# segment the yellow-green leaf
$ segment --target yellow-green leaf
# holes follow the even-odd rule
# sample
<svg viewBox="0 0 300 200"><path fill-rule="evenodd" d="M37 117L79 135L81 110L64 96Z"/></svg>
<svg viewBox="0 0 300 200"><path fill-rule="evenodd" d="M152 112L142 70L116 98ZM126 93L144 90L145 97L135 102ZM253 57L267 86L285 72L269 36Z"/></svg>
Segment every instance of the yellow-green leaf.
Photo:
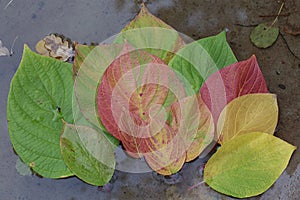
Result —
<svg viewBox="0 0 300 200"><path fill-rule="evenodd" d="M296 147L276 137L266 133L254 132L239 136L225 143L210 159L206 165L204 173L204 181L215 190L221 193L235 197L244 198L258 195L266 191L278 178L286 167L292 154Z"/></svg>
<svg viewBox="0 0 300 200"><path fill-rule="evenodd" d="M104 135L89 127L85 126L77 126L69 124L65 124L63 133L60 139L61 154L66 164L73 173L78 177L84 181L90 184L98 186L102 186L109 182L113 175L116 162L114 156L114 150L113 146L110 142Z"/></svg>
<svg viewBox="0 0 300 200"><path fill-rule="evenodd" d="M151 14L144 4L142 4L142 7L138 15L119 33L114 42L118 44L124 44L126 41L136 48L139 49L144 49L150 53L160 58L168 63L170 59L174 56L174 53L184 46L184 43L178 32L171 27L160 19Z"/></svg>
<svg viewBox="0 0 300 200"><path fill-rule="evenodd" d="M219 139L219 143L222 144L228 141L236 136L251 132L263 132L273 134L275 130L277 124L278 118L278 107L277 102L276 95L272 94L249 94L237 98L230 102L222 111L218 120L217 127L217 132Z"/></svg>

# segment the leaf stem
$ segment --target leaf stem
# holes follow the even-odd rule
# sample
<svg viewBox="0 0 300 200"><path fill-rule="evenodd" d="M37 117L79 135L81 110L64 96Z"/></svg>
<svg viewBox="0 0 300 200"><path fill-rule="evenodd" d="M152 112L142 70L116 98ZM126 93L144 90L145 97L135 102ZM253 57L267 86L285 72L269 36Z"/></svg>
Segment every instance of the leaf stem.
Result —
<svg viewBox="0 0 300 200"><path fill-rule="evenodd" d="M278 20L279 16L281 13L285 3L284 1L281 5L281 6L278 12L276 17L272 23L269 28L271 28Z"/></svg>
<svg viewBox="0 0 300 200"><path fill-rule="evenodd" d="M204 180L188 188L188 192L189 191L195 188L204 183L206 182Z"/></svg>

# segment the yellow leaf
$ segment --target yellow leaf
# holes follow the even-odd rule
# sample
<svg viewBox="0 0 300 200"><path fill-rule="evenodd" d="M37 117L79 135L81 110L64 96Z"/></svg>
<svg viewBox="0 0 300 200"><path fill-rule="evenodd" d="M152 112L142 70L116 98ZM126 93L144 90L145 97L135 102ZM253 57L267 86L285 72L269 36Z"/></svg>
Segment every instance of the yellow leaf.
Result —
<svg viewBox="0 0 300 200"><path fill-rule="evenodd" d="M204 181L215 190L221 193L235 197L244 198L258 195L262 193L272 186L287 166L292 154L296 148L296 147L270 134L258 132L254 132L238 136L222 145L206 164L204 174Z"/></svg>
<svg viewBox="0 0 300 200"><path fill-rule="evenodd" d="M278 118L278 107L276 97L276 95L272 94L250 94L239 97L235 99L226 106L221 113L217 125L217 134L219 138L219 143L222 144L232 139L236 136L251 132L262 132L272 134L274 133L277 124Z"/></svg>

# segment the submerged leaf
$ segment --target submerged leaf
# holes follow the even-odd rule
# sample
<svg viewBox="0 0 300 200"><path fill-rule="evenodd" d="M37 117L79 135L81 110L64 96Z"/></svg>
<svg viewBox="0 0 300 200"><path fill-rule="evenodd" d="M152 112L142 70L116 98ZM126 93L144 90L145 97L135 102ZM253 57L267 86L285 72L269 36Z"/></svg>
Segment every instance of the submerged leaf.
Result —
<svg viewBox="0 0 300 200"><path fill-rule="evenodd" d="M20 158L18 158L16 162L16 166L15 166L17 171L20 175L27 176L33 175L32 174L32 170L31 172L30 167L20 160Z"/></svg>
<svg viewBox="0 0 300 200"><path fill-rule="evenodd" d="M44 177L53 178L58 178L72 175L62 159L59 144L59 140L63 125L62 120L73 123L72 108L72 95L73 91L72 68L71 64L63 62L50 58L39 55L33 52L25 45L24 50L23 57L19 67L15 75L12 80L8 99L7 112L8 128L12 144L16 152L26 164L31 166L34 171Z"/></svg>
<svg viewBox="0 0 300 200"><path fill-rule="evenodd" d="M60 143L62 156L66 164L73 173L78 177L84 181L90 184L98 186L102 186L109 182L114 172L115 165L114 150L112 145L108 139L103 135L91 128L83 126L77 126L69 124L65 124L63 133L61 136Z"/></svg>
<svg viewBox="0 0 300 200"><path fill-rule="evenodd" d="M235 137L239 135L246 134L250 132L262 132L272 134L274 133L277 124L278 118L278 107L277 102L276 95L272 94L248 94L235 99L226 106L221 113L218 121L217 128L217 132L220 144L224 144Z"/></svg>
<svg viewBox="0 0 300 200"><path fill-rule="evenodd" d="M226 40L226 36L225 32L222 32L217 35L205 38L199 40L191 43L187 45L183 48L179 50L169 64L174 70L185 78L189 85L186 85L186 87L191 87L194 92L198 92L204 81L212 74L222 68L229 65L234 63L237 61L231 49Z"/></svg>
<svg viewBox="0 0 300 200"><path fill-rule="evenodd" d="M10 56L11 54L9 50L4 46L3 45L1 39L0 41L0 56Z"/></svg>
<svg viewBox="0 0 300 200"><path fill-rule="evenodd" d="M251 33L250 38L252 43L256 46L260 48L266 48L272 46L275 41L276 41L279 34L279 29L278 25L274 26L275 25L269 26L271 25L267 23L263 23L261 24L260 24L256 27L255 27Z"/></svg>
<svg viewBox="0 0 300 200"><path fill-rule="evenodd" d="M296 147L286 142L267 133L255 132L249 133L237 137L229 141L223 145L218 150L209 160L205 167L204 176L204 181L215 190L224 194L239 198L244 198L258 195L264 192L273 185L287 166L291 156Z"/></svg>
<svg viewBox="0 0 300 200"><path fill-rule="evenodd" d="M268 91L266 83L262 73L259 67L255 56L253 56L247 60L236 63L219 70L209 77L205 82L203 86L200 90L203 100L208 107L212 113L214 118L214 122L217 123L218 118L221 112L227 104L237 97L248 94L255 93L268 93Z"/></svg>

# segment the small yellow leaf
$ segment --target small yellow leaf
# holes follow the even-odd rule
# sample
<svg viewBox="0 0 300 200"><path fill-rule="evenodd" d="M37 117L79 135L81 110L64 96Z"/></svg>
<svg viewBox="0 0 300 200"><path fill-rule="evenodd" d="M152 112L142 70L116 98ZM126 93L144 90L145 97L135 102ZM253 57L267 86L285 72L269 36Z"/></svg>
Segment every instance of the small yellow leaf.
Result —
<svg viewBox="0 0 300 200"><path fill-rule="evenodd" d="M239 97L235 99L226 106L221 113L217 125L217 134L219 138L219 143L223 144L236 136L251 132L262 132L272 134L274 133L277 124L278 118L278 107L277 102L276 95L272 94L250 94Z"/></svg>

